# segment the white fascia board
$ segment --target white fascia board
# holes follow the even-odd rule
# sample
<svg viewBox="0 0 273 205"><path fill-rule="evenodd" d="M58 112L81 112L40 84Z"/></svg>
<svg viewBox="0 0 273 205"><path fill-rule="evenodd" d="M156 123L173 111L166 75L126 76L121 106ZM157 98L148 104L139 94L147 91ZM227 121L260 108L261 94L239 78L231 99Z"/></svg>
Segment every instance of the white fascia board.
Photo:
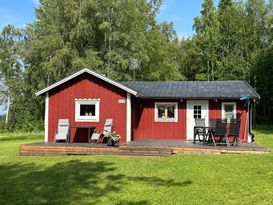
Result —
<svg viewBox="0 0 273 205"><path fill-rule="evenodd" d="M127 92L128 92L133 95L136 96L138 95L137 91L131 89L119 83L104 76L88 69L86 68L83 69L71 75L66 78L55 83L35 93L36 96L38 96L45 93L46 92L68 81L84 73L87 73L92 75L98 78L115 86Z"/></svg>
<svg viewBox="0 0 273 205"><path fill-rule="evenodd" d="M131 124L132 126L131 121L131 117L132 113L131 106L131 94L127 92L126 105L126 142L132 141L131 140L131 128L132 130Z"/></svg>
<svg viewBox="0 0 273 205"><path fill-rule="evenodd" d="M44 137L44 141L47 142L48 142L48 134L49 124L48 126L49 122L49 94L50 93L46 92L45 106L45 110L44 125L44 130L45 128Z"/></svg>

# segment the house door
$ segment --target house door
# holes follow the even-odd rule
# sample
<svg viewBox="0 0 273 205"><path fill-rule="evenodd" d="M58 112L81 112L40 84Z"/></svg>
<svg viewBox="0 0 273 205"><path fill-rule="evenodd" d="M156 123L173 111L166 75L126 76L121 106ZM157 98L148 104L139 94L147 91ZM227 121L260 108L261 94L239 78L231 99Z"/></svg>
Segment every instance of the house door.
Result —
<svg viewBox="0 0 273 205"><path fill-rule="evenodd" d="M204 118L206 123L206 126L208 126L208 121L209 117L208 110L208 100L188 100L187 103L187 140L193 140L194 136L194 132L195 120L197 118Z"/></svg>

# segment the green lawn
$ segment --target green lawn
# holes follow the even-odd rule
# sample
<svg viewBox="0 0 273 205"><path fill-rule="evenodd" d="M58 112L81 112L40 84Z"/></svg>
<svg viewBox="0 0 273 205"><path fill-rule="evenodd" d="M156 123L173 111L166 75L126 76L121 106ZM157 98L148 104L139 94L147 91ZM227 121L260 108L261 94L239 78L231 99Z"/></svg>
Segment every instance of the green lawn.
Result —
<svg viewBox="0 0 273 205"><path fill-rule="evenodd" d="M273 154L255 155L183 155L164 158L132 158L113 156L76 156L54 157L18 157L18 148L20 144L38 141L40 139L22 140L0 141L0 205L20 204L24 205L37 204L111 204L128 205L166 204L273 204ZM257 143L273 150L273 128L259 126L255 129Z"/></svg>

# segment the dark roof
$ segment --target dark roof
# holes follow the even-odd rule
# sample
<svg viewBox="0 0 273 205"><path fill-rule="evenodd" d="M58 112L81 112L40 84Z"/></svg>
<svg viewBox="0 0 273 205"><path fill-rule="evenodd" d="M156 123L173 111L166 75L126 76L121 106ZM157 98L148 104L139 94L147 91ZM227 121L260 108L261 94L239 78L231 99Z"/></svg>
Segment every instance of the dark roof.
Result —
<svg viewBox="0 0 273 205"><path fill-rule="evenodd" d="M121 82L126 86L142 94L144 98L165 98L197 99L238 99L244 96L248 96L252 99L259 99L260 97L258 93L245 81L171 81L155 82L151 81L147 82L135 81L131 81L127 82Z"/></svg>

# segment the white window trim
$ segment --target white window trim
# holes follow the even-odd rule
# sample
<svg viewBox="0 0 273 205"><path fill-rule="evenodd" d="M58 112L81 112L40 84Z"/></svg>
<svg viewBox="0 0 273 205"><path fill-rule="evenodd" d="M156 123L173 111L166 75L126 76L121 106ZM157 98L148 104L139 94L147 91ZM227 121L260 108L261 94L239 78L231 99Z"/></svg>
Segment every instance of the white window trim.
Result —
<svg viewBox="0 0 273 205"><path fill-rule="evenodd" d="M100 99L75 99L75 122L99 122L100 110ZM95 105L95 116L80 116L80 105L83 105L81 104L90 105Z"/></svg>
<svg viewBox="0 0 273 205"><path fill-rule="evenodd" d="M226 105L233 105L233 111L234 119L238 118L237 117L237 109L236 102L222 102L222 107L221 105L222 113L222 119L226 119L224 118L225 114L224 107Z"/></svg>
<svg viewBox="0 0 273 205"><path fill-rule="evenodd" d="M154 109L154 118L155 122L178 122L178 102L155 102ZM170 119L164 119L158 118L158 108L157 110L158 105L175 105L175 109L174 113L175 117Z"/></svg>

